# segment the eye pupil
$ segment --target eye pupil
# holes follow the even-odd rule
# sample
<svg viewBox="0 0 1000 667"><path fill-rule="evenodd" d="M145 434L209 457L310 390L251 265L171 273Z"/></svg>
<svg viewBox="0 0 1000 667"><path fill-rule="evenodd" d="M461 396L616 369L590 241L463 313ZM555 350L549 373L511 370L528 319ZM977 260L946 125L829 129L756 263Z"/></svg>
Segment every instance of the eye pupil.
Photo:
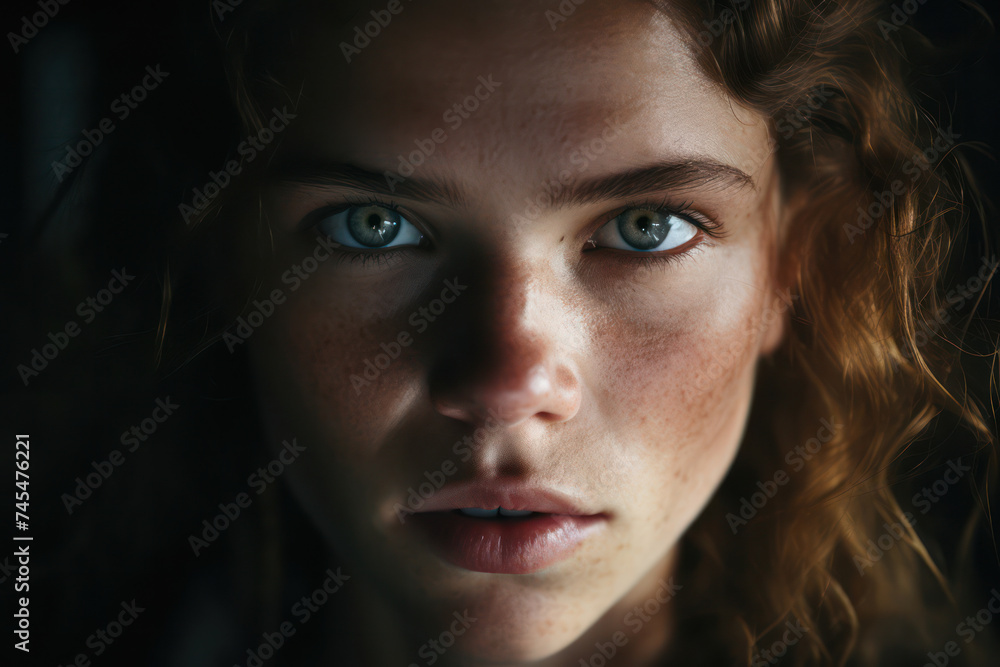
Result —
<svg viewBox="0 0 1000 667"><path fill-rule="evenodd" d="M648 250L659 246L670 232L671 226L667 218L663 215L654 211L644 210L633 210L621 214L618 218L618 227L622 238L632 247L642 250Z"/></svg>
<svg viewBox="0 0 1000 667"><path fill-rule="evenodd" d="M390 244L400 231L400 217L395 211L379 206L367 206L363 207L352 207L349 211L347 223L348 230L353 238L360 244L367 247L375 248Z"/></svg>

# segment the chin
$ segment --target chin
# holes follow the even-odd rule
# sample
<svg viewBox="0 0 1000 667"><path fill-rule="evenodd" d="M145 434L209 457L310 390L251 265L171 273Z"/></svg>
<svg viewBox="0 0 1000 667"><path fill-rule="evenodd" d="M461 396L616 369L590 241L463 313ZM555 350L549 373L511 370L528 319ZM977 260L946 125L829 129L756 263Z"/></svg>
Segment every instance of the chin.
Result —
<svg viewBox="0 0 1000 667"><path fill-rule="evenodd" d="M429 629L428 637L438 638L438 633L455 630L456 635L453 648L449 650L449 658L458 658L458 664L529 664L551 657L575 643L601 616L600 601L579 599L578 593L588 585L564 581L556 590L530 590L513 575L488 575L499 578L461 587L461 592L438 583L420 587L434 592L437 599L433 621L427 617L426 599L424 603L422 627Z"/></svg>
<svg viewBox="0 0 1000 667"><path fill-rule="evenodd" d="M556 620L550 619L546 622L525 623L521 621L512 626L503 626L490 628L482 626L475 632L471 631L455 643L454 655L461 664L491 663L508 664L531 664L551 657L566 649L582 634L583 628L577 634L561 628L557 629L553 627L563 623L562 619Z"/></svg>

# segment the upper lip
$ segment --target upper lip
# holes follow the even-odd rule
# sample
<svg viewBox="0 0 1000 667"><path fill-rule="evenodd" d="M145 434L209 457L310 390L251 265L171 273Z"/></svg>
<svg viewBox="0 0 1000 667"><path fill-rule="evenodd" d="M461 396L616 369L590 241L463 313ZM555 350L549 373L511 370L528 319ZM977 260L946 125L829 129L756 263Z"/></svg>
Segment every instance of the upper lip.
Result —
<svg viewBox="0 0 1000 667"><path fill-rule="evenodd" d="M446 511L464 508L474 508L495 509L499 507L509 510L530 511L553 514L588 516L602 513L588 505L585 500L577 494L558 491L540 485L530 484L520 481L505 481L497 480L485 481L470 480L445 485L428 498L418 511L423 512Z"/></svg>

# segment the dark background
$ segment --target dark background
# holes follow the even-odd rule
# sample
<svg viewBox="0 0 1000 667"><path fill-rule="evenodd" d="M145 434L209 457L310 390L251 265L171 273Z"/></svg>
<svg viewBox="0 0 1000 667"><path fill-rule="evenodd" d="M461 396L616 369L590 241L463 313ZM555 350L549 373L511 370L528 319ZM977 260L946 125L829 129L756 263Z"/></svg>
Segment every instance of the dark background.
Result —
<svg viewBox="0 0 1000 667"><path fill-rule="evenodd" d="M32 648L31 659L15 653L8 665L37 665L41 653L66 662L83 649L88 632L64 631L66 623L93 629L107 622L120 601L116 593L88 588L85 580L71 593L58 588L59 557L70 552L66 532L99 506L95 497L76 514L68 516L59 498L97 455L93 449L73 450L80 443L115 442L121 430L149 413L153 398L169 391L170 379L157 380L158 395L121 384L153 339L149 306L158 291L156 245L167 241L158 224L174 215L193 187L204 184L206 172L225 163L229 144L237 136L209 2L174 2L71 0L15 55L5 34L21 31L21 17L38 12L38 2L13 1L0 10L0 71L4 76L0 110L0 228L0 372L0 473L1 559L11 551L8 540L14 433L32 433ZM953 0L927 0L910 20L933 39L956 49L956 62L946 70L925 73L941 90L924 103L957 131L987 199L996 198L1000 172L994 154L1000 143L1000 42L994 37L977 45L967 17ZM85 330L86 344L75 344L26 388L14 369L69 319L76 319L75 304L107 283L110 268L118 266L128 249L140 249L126 261L135 262L138 286L109 307L136 314L125 329L111 329L99 320ZM172 561L169 554L159 562L119 564L122 581L133 580L163 596L193 565ZM980 501L969 487L950 492L926 523L945 546L958 540L956 520ZM50 166L108 115L117 127L70 177L59 184ZM164 634L165 615L152 610L95 664L112 664L128 653L128 645L170 641ZM112 100L142 81L147 65L171 73L124 121L109 110ZM995 545L988 531L981 534L977 577L984 593L1000 583ZM88 164L100 170L105 153L114 150L117 157L113 197L106 196L104 181L88 181ZM91 617L68 619L59 600L92 595ZM0 611L6 620L13 611L12 577L0 583ZM987 288L981 316L995 319L1000 293ZM145 538L108 529L99 539L125 543ZM917 489L941 476L937 468L910 482ZM203 453L198 465L210 467L223 463L220 454ZM1000 24L1000 2L978 3ZM205 389L204 399L227 396L225 387ZM996 234L997 212L988 201L987 222ZM974 274L982 254L966 257L966 271ZM155 531L163 517L149 517L149 531ZM5 631L1 656L13 642ZM182 516L209 516L196 507Z"/></svg>

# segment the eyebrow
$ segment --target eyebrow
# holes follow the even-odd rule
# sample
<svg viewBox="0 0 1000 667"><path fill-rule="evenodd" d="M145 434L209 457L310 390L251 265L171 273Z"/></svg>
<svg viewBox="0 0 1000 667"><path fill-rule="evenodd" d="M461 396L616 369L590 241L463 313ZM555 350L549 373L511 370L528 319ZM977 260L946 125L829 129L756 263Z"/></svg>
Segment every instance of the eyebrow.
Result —
<svg viewBox="0 0 1000 667"><path fill-rule="evenodd" d="M555 209L684 188L717 186L722 189L756 189L755 181L750 175L734 166L700 158L690 158L676 161L664 161L604 176L570 182L552 196L552 203L545 207ZM348 188L457 208L465 205L469 199L455 181L416 174L406 179L395 172L379 172L348 163L320 163L304 161L293 161L277 167L272 177L277 182L292 185ZM550 177L545 183L560 182Z"/></svg>

